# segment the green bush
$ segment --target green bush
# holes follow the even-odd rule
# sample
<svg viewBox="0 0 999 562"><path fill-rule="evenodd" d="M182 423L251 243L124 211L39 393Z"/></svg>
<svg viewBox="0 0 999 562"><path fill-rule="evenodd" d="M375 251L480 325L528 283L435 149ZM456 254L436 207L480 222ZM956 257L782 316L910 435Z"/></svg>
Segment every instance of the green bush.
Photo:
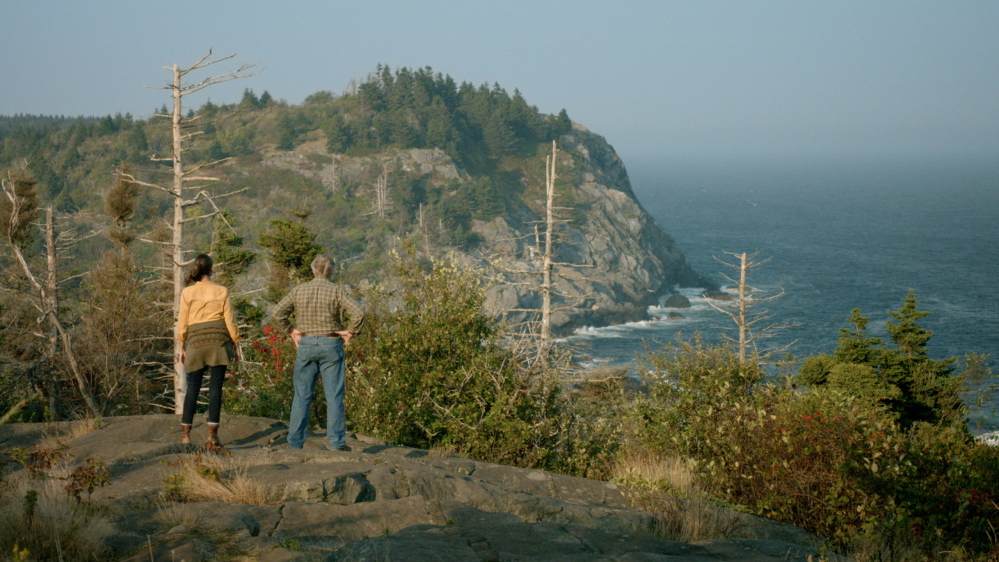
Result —
<svg viewBox="0 0 999 562"><path fill-rule="evenodd" d="M245 359L234 372L229 373L224 390L223 408L226 413L238 415L256 416L287 420L290 416L290 411L293 394L293 372L296 350L291 338L266 325L261 337L250 338L249 345L244 351ZM312 403L322 407L320 420L325 420L325 396L317 392Z"/></svg>
<svg viewBox="0 0 999 562"><path fill-rule="evenodd" d="M413 256L399 260L398 272L401 286L397 293L373 290L369 295L364 334L348 347L350 369L347 402L349 424L358 431L378 436L390 442L423 448L442 447L478 458L547 467L555 462L564 428L570 418L552 372L531 371L522 359L501 347L496 323L481 310L485 298L480 276L449 262L433 262L430 272L423 272Z"/></svg>
<svg viewBox="0 0 999 562"><path fill-rule="evenodd" d="M804 392L783 385L761 382L752 370L740 365L731 348L705 345L696 339L649 353L650 392L637 408L639 436L647 447L667 457L681 456L695 460L699 487L714 497L760 515L798 525L848 550L879 544L879 553L913 550L928 554L958 548L968 552L988 552L996 538L989 522L999 520L999 450L974 442L963 429L948 423L903 427L889 407L826 385Z"/></svg>
<svg viewBox="0 0 999 562"><path fill-rule="evenodd" d="M724 429L724 420L733 404L740 403L763 378L763 372L756 366L741 364L730 347L707 345L698 334L691 340L682 339L646 353L642 359L643 369L649 382L647 398L639 401L636 411L640 420L638 431L641 437L654 451L696 457L702 448L710 445L713 433Z"/></svg>

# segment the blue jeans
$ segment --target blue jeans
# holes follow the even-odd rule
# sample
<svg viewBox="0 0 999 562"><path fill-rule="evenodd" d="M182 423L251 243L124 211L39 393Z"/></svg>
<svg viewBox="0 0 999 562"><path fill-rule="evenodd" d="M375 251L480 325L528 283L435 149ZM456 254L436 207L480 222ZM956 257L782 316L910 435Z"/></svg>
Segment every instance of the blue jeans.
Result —
<svg viewBox="0 0 999 562"><path fill-rule="evenodd" d="M321 372L327 403L327 438L331 448L341 448L345 445L346 429L344 404L345 372L343 341L338 338L305 336L301 338L297 352L293 378L294 386L294 394L290 417L290 425L288 438L289 446L294 449L301 449L307 437L309 411L317 378Z"/></svg>

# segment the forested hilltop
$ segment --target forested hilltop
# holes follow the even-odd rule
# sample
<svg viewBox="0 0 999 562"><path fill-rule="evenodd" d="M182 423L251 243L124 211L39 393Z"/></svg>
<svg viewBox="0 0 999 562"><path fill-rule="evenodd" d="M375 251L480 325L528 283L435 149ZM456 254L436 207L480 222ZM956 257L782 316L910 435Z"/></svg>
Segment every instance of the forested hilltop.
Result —
<svg viewBox="0 0 999 562"><path fill-rule="evenodd" d="M560 262L588 267L583 280L559 282L573 307L554 318L556 328L643 318L646 306L678 285L709 285L690 270L675 243L635 200L622 162L603 138L573 124L564 109L557 115L543 115L515 90L512 96L500 86L462 84L431 70L380 67L362 83L349 85L342 95L319 91L295 106L246 89L239 104L206 103L185 113L196 125L185 158L187 167L225 160L207 170L218 180L207 187L212 192L244 191L217 204L226 210L232 230L250 250L261 252L260 235L272 228L302 228L315 236L315 242L341 262L341 279L354 283L384 279L391 250L410 240L428 257L456 249L485 267L488 258L520 270L537 271L535 228L544 215L544 163L554 140L559 148L556 204L564 208L558 241ZM171 155L170 120L159 117L144 120L121 114L96 118L16 116L0 120L0 165L8 167L24 158L37 183L40 206L52 205L94 229L116 171L127 165L141 182L163 182L169 178L170 161L153 161ZM154 189L142 189L138 195L134 228L139 235L155 232L170 212L170 198ZM497 309L536 308L538 295L510 284L493 288L490 299ZM194 235L190 251L213 251L211 223L187 226ZM262 259L240 278L246 290L260 289L270 269ZM93 239L77 257L95 260L101 241ZM150 263L155 247L140 244L134 249ZM156 113L168 115L166 104Z"/></svg>

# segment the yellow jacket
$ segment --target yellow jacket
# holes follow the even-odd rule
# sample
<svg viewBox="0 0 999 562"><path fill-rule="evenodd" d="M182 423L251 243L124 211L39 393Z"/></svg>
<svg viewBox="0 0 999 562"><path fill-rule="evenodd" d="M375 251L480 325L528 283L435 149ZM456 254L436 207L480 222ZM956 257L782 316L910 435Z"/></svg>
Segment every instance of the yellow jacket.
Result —
<svg viewBox="0 0 999 562"><path fill-rule="evenodd" d="M238 342L238 331L235 325L233 311L226 287L207 281L198 281L182 290L178 319L178 338L182 341L186 340L188 327L193 324L224 319L233 342Z"/></svg>

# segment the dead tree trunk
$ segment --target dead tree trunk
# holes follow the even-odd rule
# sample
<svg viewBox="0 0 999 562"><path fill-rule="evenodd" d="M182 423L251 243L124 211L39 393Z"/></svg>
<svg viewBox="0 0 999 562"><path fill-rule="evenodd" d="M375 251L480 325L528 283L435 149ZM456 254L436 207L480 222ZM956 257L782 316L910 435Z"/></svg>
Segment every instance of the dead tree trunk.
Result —
<svg viewBox="0 0 999 562"><path fill-rule="evenodd" d="M212 51L190 67L180 68L177 64L165 68L172 72L172 81L163 88L171 91L173 106L172 113L158 116L172 119L172 153L170 158L153 158L154 161L171 161L172 180L168 186L140 181L132 175L127 178L139 184L163 190L173 198L173 215L170 227L172 234L169 244L170 248L173 291L172 313L175 320L179 311L181 294L184 287L184 268L191 262L185 258L184 225L188 222L215 216L219 211L213 200L233 195L244 190L212 195L205 190L205 182L219 181L216 177L198 175L202 170L219 164L229 159L216 160L185 169L184 155L188 148L187 143L200 132L184 132L193 126L199 117L184 118L183 113L183 98L215 84L251 76L246 71L254 65L243 65L236 70L204 79L194 84L185 84L184 79L191 73L235 57L231 55L211 60ZM174 412L181 413L186 387L186 378L183 364L179 360L181 346L176 321L174 327L173 381L174 391ZM210 205L210 210L198 216L186 218L186 209L193 206L201 206Z"/></svg>
<svg viewBox="0 0 999 562"><path fill-rule="evenodd" d="M542 284L540 288L542 295L542 319L540 336L542 347L542 357L547 355L551 347L551 333L552 295L553 291L552 276L554 267L553 252L553 233L555 226L554 207L555 181L557 177L556 168L557 147L553 140L552 147L552 155L546 158L546 212L544 242L544 251L542 255Z"/></svg>
<svg viewBox="0 0 999 562"><path fill-rule="evenodd" d="M738 338L733 338L724 334L723 338L737 346L740 364L745 365L750 358L750 347L754 358L765 359L788 348L791 344L775 349L759 350L756 345L759 339L773 336L776 330L789 327L785 324L763 324L774 317L766 310L755 311L751 309L769 301L784 297L783 289L777 294L766 296L748 284L748 275L750 271L759 267L770 260L754 261L758 254L737 253L725 252L737 259L737 263L730 263L714 258L721 263L739 271L738 280L725 275L726 279L736 284L737 298L733 306L724 308L708 300L709 305L729 316L737 327Z"/></svg>
<svg viewBox="0 0 999 562"><path fill-rule="evenodd" d="M738 298L737 302L738 310L738 316L736 322L738 326L738 335L739 357L740 363L745 363L747 354L747 345L748 327L746 313L747 309L746 286L748 266L746 253L736 255L739 259L739 270L740 274L738 286Z"/></svg>
<svg viewBox="0 0 999 562"><path fill-rule="evenodd" d="M45 234L46 258L47 265L46 286L50 302L45 303L45 307L50 310L57 310L58 303L56 298L57 284L57 260L55 248L54 220L52 207L46 207ZM50 412L54 420L58 421L60 418L58 410L58 386L53 378L49 378L46 384ZM54 327L49 330L48 357L53 357L57 354L59 334Z"/></svg>
<svg viewBox="0 0 999 562"><path fill-rule="evenodd" d="M56 290L56 241L54 221L51 207L46 210L46 221L44 229L47 271L44 283L33 273L22 251L17 232L31 219L27 212L29 208L25 200L26 193L20 193L17 183L22 180L3 178L2 189L10 204L6 236L5 237L22 271L37 294L37 301L36 305L49 325L50 334L48 350L54 355L56 351L55 342L61 343L63 353L75 381L81 397L92 415L99 417L103 414L77 362L71 337L58 316L58 302ZM33 198L34 180L30 180L30 188ZM32 214L34 209L32 204L30 210Z"/></svg>
<svg viewBox="0 0 999 562"><path fill-rule="evenodd" d="M550 364L554 348L554 339L552 335L552 319L554 313L575 308L586 299L588 295L578 295L574 304L556 307L554 303L554 297L568 297L558 291L555 279L587 279L582 275L570 274L565 271L556 271L556 267L576 269L593 266L584 264L564 263L556 261L558 229L558 225L572 221L558 217L558 212L570 209L556 206L556 180L559 176L556 172L558 153L557 145L553 140L551 154L546 157L545 176L545 204L544 219L535 223L533 233L522 236L521 239L533 236L534 244L530 259L538 264L539 269L530 271L514 270L500 266L499 260L493 260L491 265L508 276L540 276L540 281L522 282L512 284L528 286L541 297L541 309L506 309L505 312L524 312L531 313L535 319L527 332L536 339L537 360L543 367ZM543 235L539 228L542 224L544 229Z"/></svg>

